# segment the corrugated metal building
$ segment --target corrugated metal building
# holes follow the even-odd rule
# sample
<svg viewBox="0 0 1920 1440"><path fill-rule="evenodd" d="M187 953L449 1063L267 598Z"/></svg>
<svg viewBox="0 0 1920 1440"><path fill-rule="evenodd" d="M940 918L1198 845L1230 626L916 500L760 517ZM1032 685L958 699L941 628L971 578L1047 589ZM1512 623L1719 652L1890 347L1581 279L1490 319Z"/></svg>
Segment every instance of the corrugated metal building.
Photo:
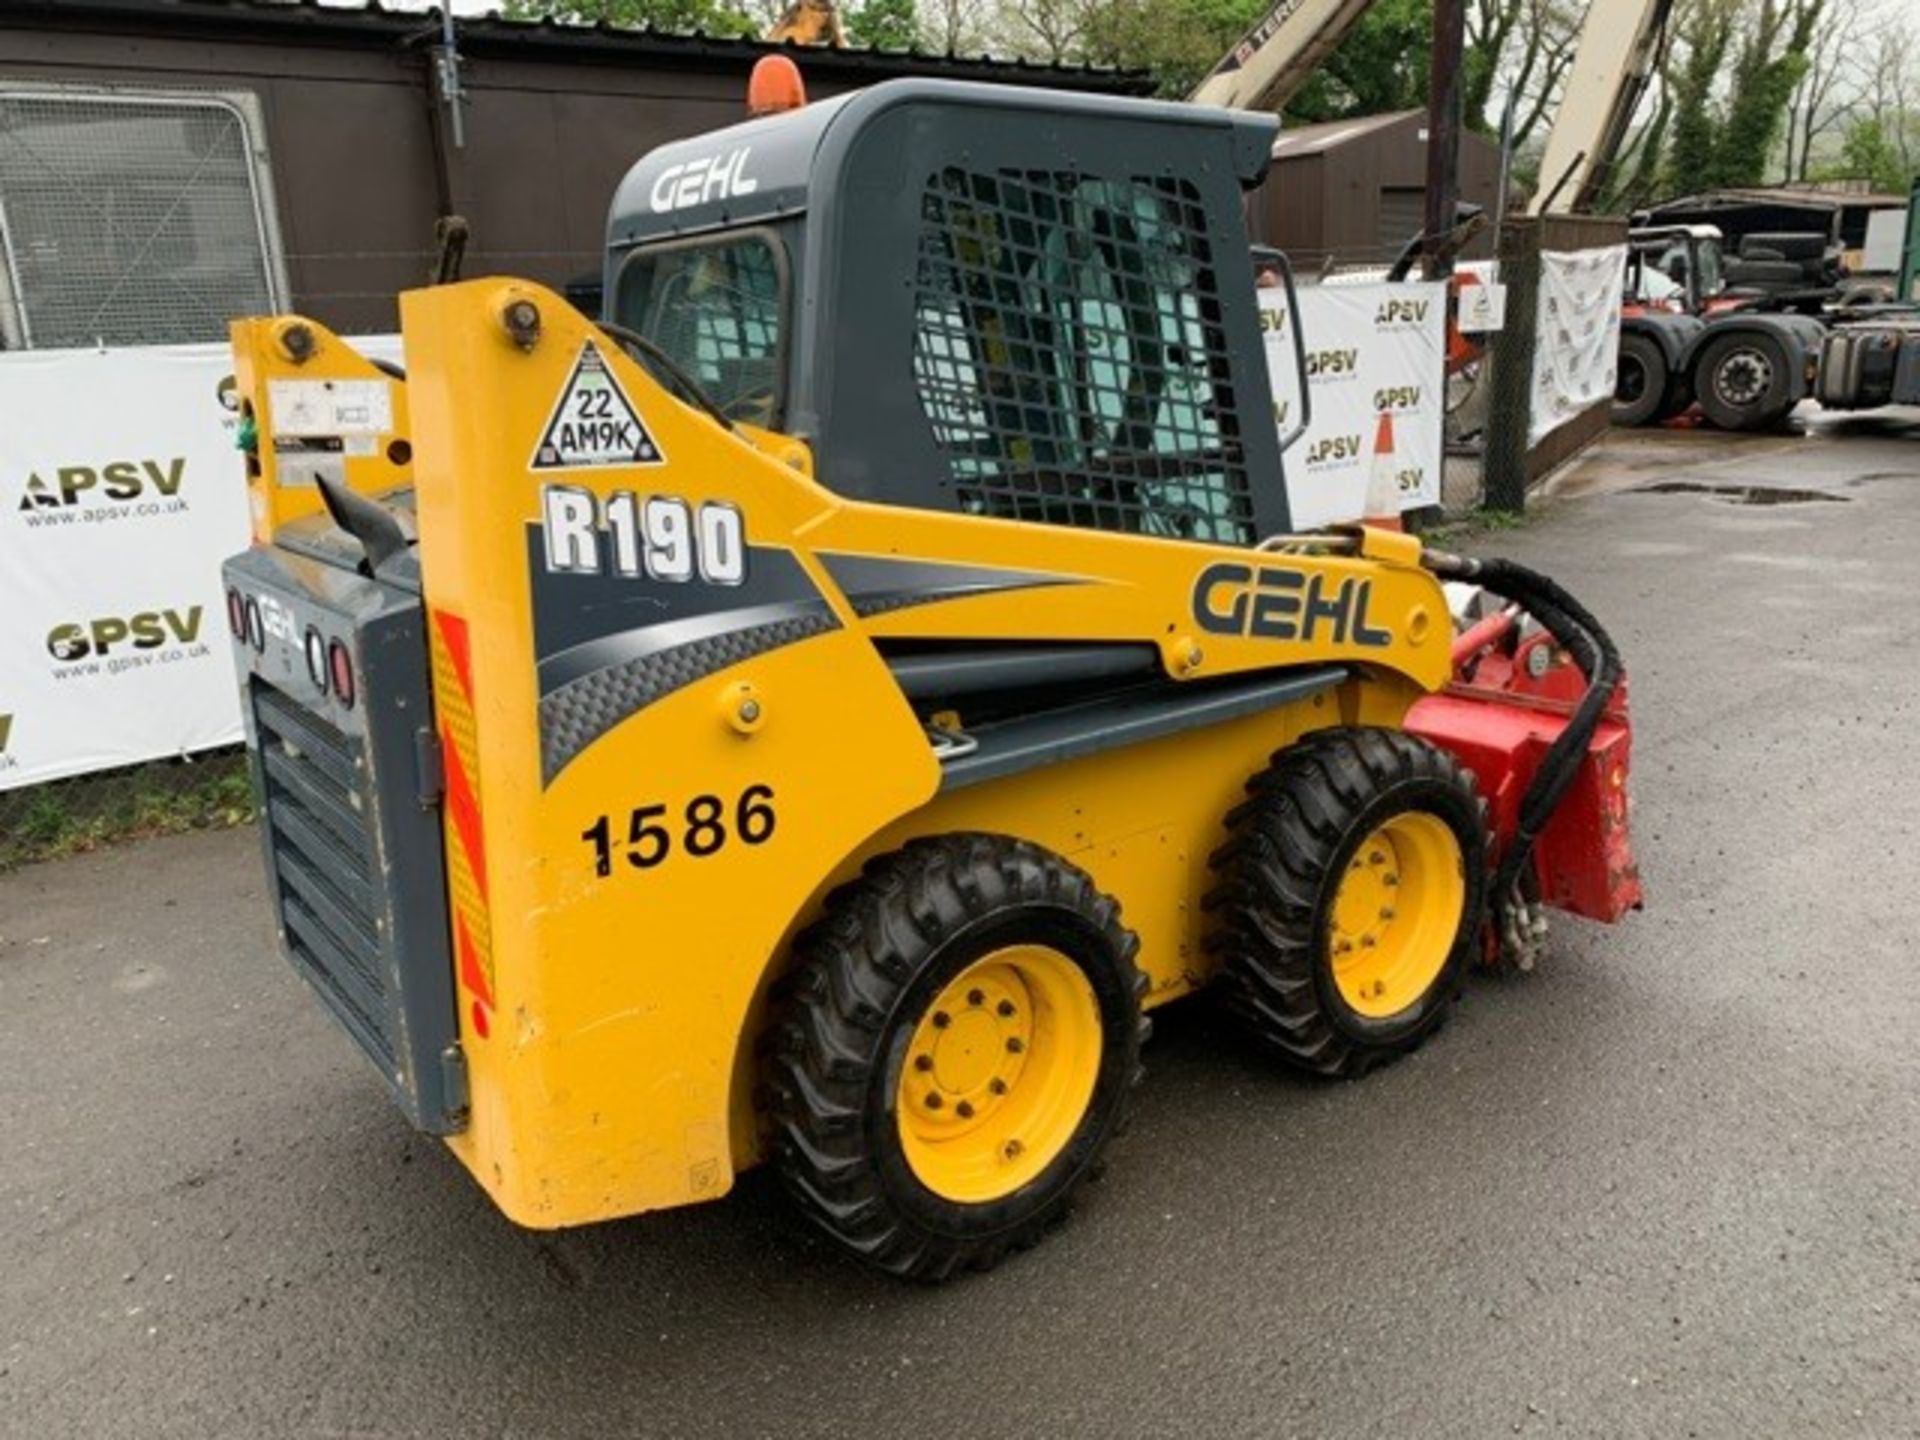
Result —
<svg viewBox="0 0 1920 1440"><path fill-rule="evenodd" d="M742 119L747 76L755 59L783 48L754 42L487 19L458 21L461 144L455 144L445 95L438 14L319 6L308 0L6 0L0 7L0 344L9 347L217 339L228 315L294 307L350 334L395 327L394 294L427 278L437 216L459 213L473 227L464 273L508 272L556 285L597 274L611 192L630 164L654 145ZM870 51L793 50L816 97L904 74L1144 94L1152 84L1143 74Z"/></svg>
<svg viewBox="0 0 1920 1440"><path fill-rule="evenodd" d="M1822 234L1848 251L1857 251L1864 245L1870 216L1878 210L1906 210L1908 196L1873 192L1864 184L1840 183L1790 186L1730 188L1676 198L1650 208L1640 218L1650 225L1709 224L1717 226L1731 246L1750 233L1811 232Z"/></svg>
<svg viewBox="0 0 1920 1440"><path fill-rule="evenodd" d="M1273 166L1256 206L1253 222L1257 237L1288 252L1297 265L1309 269L1329 258L1344 263L1387 263L1423 228L1427 146L1426 111L1408 111L1286 129L1275 139ZM1499 183L1499 146L1470 130L1462 134L1458 193L1463 202L1481 205L1492 216Z"/></svg>

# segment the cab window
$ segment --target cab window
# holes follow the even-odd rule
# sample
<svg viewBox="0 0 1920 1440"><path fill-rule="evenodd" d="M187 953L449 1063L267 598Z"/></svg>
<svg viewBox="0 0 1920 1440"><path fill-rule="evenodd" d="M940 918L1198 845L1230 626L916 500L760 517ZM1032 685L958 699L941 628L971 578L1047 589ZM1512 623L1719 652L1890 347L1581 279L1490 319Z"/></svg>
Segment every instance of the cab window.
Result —
<svg viewBox="0 0 1920 1440"><path fill-rule="evenodd" d="M613 318L653 340L696 380L718 408L732 420L777 430L782 416L786 266L776 238L762 231L694 242L659 245L635 252L620 273Z"/></svg>

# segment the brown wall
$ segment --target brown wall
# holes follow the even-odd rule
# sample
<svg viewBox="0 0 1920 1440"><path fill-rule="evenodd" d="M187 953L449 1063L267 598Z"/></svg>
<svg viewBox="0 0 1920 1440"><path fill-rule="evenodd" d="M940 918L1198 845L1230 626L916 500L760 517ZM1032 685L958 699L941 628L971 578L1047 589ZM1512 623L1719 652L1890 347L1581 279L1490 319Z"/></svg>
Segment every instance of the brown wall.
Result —
<svg viewBox="0 0 1920 1440"><path fill-rule="evenodd" d="M1380 238L1380 193L1384 188L1424 187L1427 147L1418 137L1425 124L1424 116L1410 116L1404 121L1362 134L1329 150L1276 160L1257 203L1270 242L1288 251L1297 264L1311 271L1329 256L1344 263L1387 263L1411 234L1384 246ZM1498 190L1499 148L1476 134L1462 137L1459 179L1460 199L1493 211Z"/></svg>
<svg viewBox="0 0 1920 1440"><path fill-rule="evenodd" d="M179 87L254 93L262 111L292 304L335 328L359 334L396 328L395 291L419 284L429 272L441 186L426 78L432 16L387 17L369 34L342 36L343 22L327 17L306 35L256 11L248 25L279 24L274 36L170 33L164 22L14 25L0 15L0 81ZM496 35L493 40L463 39L463 79L470 92L464 150L452 153L453 205L473 226L464 273L508 272L556 285L598 270L612 190L633 161L658 143L741 120L751 55L736 45L689 45L685 53L639 59L597 53L584 41L566 48ZM967 70L961 78L1003 78L1090 88L1139 89L1122 77L1050 76L1044 71L983 77L980 66L935 66L871 56L845 57L802 58L811 94L817 98L898 74Z"/></svg>

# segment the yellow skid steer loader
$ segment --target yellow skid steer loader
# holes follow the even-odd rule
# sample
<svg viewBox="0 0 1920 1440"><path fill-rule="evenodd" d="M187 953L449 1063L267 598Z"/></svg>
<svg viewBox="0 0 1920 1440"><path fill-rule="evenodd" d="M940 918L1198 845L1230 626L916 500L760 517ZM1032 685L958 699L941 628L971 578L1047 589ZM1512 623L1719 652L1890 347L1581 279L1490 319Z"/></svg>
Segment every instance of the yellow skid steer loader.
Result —
<svg viewBox="0 0 1920 1440"><path fill-rule="evenodd" d="M1626 716L1613 647L1571 597L1517 567L1453 559L1381 530L1291 536L1240 198L1266 167L1272 120L1191 107L910 80L771 115L646 156L614 199L600 323L534 283L484 278L402 296L404 374L297 316L234 325L256 544L225 567L272 893L288 959L378 1068L413 1124L441 1137L512 1220L561 1227L720 1197L744 1168L769 1161L808 1216L866 1261L918 1278L989 1264L1061 1215L1120 1125L1152 1008L1210 985L1280 1059L1350 1077L1418 1045L1441 1021L1472 958L1535 937L1543 903L1612 918L1639 900L1625 829ZM1477 628L1460 651L1439 577L1479 575L1542 622Z"/></svg>

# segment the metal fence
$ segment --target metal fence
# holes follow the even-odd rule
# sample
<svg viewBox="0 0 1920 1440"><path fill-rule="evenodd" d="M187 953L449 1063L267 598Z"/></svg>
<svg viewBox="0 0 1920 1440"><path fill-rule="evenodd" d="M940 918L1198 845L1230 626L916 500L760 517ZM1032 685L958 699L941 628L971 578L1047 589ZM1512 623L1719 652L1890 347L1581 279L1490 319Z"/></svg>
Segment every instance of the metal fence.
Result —
<svg viewBox="0 0 1920 1440"><path fill-rule="evenodd" d="M1521 511L1529 490L1599 437L1611 422L1611 396L1593 404L1534 443L1531 437L1536 338L1540 332L1542 253L1577 252L1624 245L1628 223L1621 217L1550 216L1511 223L1504 229L1500 244L1501 275L1508 288L1506 323L1492 352L1491 381L1484 458L1483 505L1493 510Z"/></svg>
<svg viewBox="0 0 1920 1440"><path fill-rule="evenodd" d="M227 315L272 312L281 296L261 173L244 97L79 93L43 88L6 88L0 92L0 285L9 299L0 327L9 348L160 343L191 335L222 333Z"/></svg>

